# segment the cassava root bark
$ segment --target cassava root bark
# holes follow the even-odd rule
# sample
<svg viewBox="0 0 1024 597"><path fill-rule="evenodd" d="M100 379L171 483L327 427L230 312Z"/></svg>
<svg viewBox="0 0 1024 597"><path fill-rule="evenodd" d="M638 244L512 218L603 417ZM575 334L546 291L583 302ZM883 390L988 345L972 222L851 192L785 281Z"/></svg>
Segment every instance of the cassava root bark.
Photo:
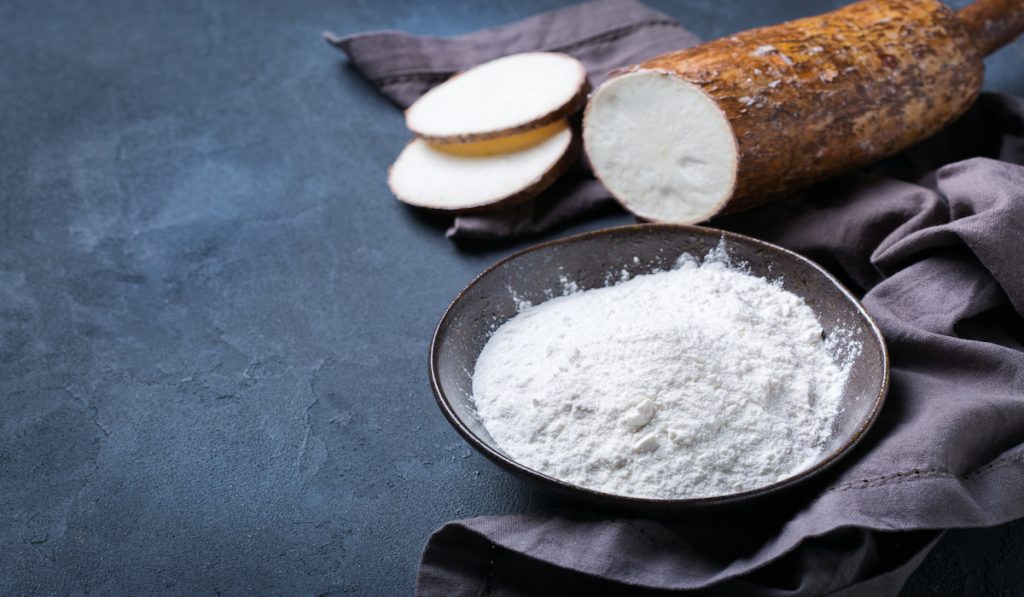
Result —
<svg viewBox="0 0 1024 597"><path fill-rule="evenodd" d="M1024 17L1022 0L983 0L962 18L937 0L864 0L830 13L749 31L662 56L623 71L665 77L698 87L718 107L727 121L735 141L735 154L695 156L691 159L734 159L734 186L720 185L722 195L692 198L697 210L671 210L671 201L689 201L686 197L672 198L672 189L658 188L656 175L690 159L690 154L666 148L644 148L644 132L627 130L638 123L627 110L642 112L653 108L626 105L617 98L628 96L626 86L651 83L636 75L613 78L595 92L587 109L584 138L595 172L623 205L645 218L666 221L701 221L715 214L750 208L779 195L898 152L940 130L967 110L980 92L983 78L983 55L1014 37L1024 25L1013 24ZM636 155L669 156L659 164L657 156L649 159L651 185L637 185L625 180L624 155L633 150ZM614 139L621 146L617 155L602 149ZM670 106L662 106L661 119L675 118ZM1007 22L992 25L1000 13ZM659 200L643 193L666 195Z"/></svg>

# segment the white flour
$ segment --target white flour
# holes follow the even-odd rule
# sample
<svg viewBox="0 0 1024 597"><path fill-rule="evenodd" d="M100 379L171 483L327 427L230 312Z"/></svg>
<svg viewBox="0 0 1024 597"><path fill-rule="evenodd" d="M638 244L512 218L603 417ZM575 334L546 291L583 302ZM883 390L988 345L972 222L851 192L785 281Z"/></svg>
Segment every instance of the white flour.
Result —
<svg viewBox="0 0 1024 597"><path fill-rule="evenodd" d="M772 283L730 267L720 249L700 263L685 255L674 270L637 277L610 287L571 293L525 309L495 331L478 358L473 379L474 400L483 424L505 452L524 465L554 477L608 493L659 498L684 498L739 492L776 481L809 466L822 451L837 410L847 372L830 357L818 320L803 300Z"/></svg>

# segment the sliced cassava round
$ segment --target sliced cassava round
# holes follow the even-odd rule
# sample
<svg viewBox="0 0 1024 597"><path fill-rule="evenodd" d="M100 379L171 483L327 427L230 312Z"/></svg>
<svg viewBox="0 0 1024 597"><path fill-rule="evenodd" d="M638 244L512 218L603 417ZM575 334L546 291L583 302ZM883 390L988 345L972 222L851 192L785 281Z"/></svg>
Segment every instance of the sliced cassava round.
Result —
<svg viewBox="0 0 1024 597"><path fill-rule="evenodd" d="M546 52L531 52L505 56L459 73L422 96L405 111L407 127L418 136L437 144L468 143L513 135L561 120L580 109L585 102L587 90L586 71L579 61L565 54Z"/></svg>
<svg viewBox="0 0 1024 597"><path fill-rule="evenodd" d="M446 146L436 146L421 138L415 139L408 144L390 169L389 186L397 198L406 203L417 207L463 213L483 212L511 206L531 199L553 183L566 169L576 156L577 145L574 141L571 127L563 120L558 130L538 143L513 152L484 155L463 155L445 150Z"/></svg>
<svg viewBox="0 0 1024 597"><path fill-rule="evenodd" d="M965 112L980 92L983 76L982 57L1024 30L1024 3L1019 0L978 0L958 15L937 0L863 0L827 14L745 32L651 59L608 81L596 91L584 116L584 144L596 175L625 208L650 221L697 223L716 214L741 211L824 179L896 153L933 134Z"/></svg>

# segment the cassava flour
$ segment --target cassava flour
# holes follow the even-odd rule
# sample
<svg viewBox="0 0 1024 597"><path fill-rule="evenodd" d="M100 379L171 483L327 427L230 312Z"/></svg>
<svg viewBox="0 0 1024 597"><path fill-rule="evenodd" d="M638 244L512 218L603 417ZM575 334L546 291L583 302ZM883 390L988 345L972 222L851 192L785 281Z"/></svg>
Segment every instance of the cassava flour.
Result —
<svg viewBox="0 0 1024 597"><path fill-rule="evenodd" d="M807 467L821 454L837 411L847 372L830 355L818 320L803 300L774 283L733 268L720 248L702 262L685 255L673 270L640 276L605 288L573 292L524 309L494 332L478 358L473 378L474 400L482 423L503 450L525 466L572 483L613 494L659 498L685 498L734 493L771 483Z"/></svg>

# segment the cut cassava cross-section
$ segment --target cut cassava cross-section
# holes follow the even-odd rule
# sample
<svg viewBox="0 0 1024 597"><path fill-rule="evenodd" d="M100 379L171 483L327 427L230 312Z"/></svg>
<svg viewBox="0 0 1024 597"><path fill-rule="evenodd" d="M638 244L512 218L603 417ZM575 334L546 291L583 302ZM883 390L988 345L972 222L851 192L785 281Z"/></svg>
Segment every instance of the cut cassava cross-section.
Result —
<svg viewBox="0 0 1024 597"><path fill-rule="evenodd" d="M565 54L544 52L531 52L506 56L483 64L458 74L426 93L405 111L406 124L413 133L436 144L464 143L480 141L522 133L563 119L580 109L585 102L587 89L585 69L579 61Z"/></svg>
<svg viewBox="0 0 1024 597"><path fill-rule="evenodd" d="M979 0L958 15L937 0L862 0L831 13L749 31L651 59L606 82L593 95L584 117L584 144L596 175L625 207L647 220L682 223L700 222L716 214L750 208L785 193L898 152L940 130L966 111L980 91L983 77L982 57L1024 30L1024 3L1019 0Z"/></svg>
<svg viewBox="0 0 1024 597"><path fill-rule="evenodd" d="M588 156L596 172L609 191L637 216L655 221L696 222L717 211L734 189L737 167L737 146L731 125L719 105L697 86L667 73L650 71L625 74L616 80L616 84L602 86L590 101L584 137Z"/></svg>
<svg viewBox="0 0 1024 597"><path fill-rule="evenodd" d="M538 143L517 151L484 155L467 155L449 151L443 146L435 146L422 139L415 139L407 145L391 168L389 175L389 185L392 191L401 201L417 207L465 213L483 212L514 205L531 199L553 183L566 169L578 153L572 130L566 121L562 121L556 131Z"/></svg>

